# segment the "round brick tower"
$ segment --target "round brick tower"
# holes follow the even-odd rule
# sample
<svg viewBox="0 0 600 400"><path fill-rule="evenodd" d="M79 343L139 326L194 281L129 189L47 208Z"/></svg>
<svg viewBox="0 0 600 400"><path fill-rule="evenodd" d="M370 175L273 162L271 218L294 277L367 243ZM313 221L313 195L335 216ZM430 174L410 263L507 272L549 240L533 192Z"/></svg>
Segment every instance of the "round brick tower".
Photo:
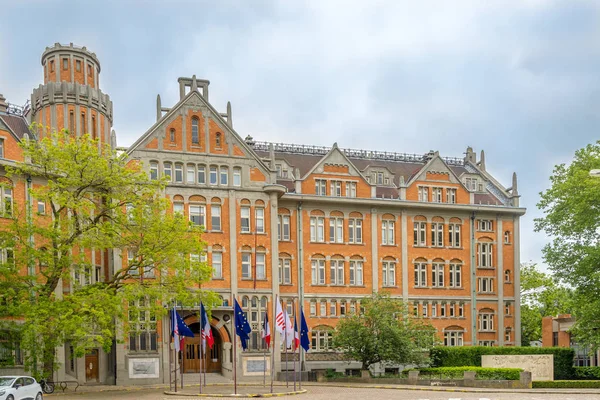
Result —
<svg viewBox="0 0 600 400"><path fill-rule="evenodd" d="M72 134L79 136L86 133L94 138L98 138L101 143L109 143L114 147L114 135L112 131L113 113L112 100L99 89L100 62L95 54L83 47L74 46L71 42L68 46L56 43L51 47L47 47L41 57L44 75L44 84L33 90L31 101L32 112L31 121L39 124L46 129L39 131L44 135L48 130L59 130L66 129Z"/></svg>

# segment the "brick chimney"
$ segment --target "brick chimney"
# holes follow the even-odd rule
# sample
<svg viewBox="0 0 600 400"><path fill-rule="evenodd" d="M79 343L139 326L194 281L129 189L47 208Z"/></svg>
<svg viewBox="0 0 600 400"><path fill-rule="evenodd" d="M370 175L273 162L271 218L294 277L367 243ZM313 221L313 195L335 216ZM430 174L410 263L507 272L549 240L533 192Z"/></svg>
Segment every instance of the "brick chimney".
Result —
<svg viewBox="0 0 600 400"><path fill-rule="evenodd" d="M8 109L8 105L5 98L1 93L0 95L0 112L2 112L6 113Z"/></svg>

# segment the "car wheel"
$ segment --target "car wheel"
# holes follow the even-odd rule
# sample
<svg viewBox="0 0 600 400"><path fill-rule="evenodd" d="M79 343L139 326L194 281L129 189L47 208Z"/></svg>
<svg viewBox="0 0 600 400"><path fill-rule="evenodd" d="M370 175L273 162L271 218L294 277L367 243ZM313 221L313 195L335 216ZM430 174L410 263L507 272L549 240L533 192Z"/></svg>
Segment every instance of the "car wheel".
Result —
<svg viewBox="0 0 600 400"><path fill-rule="evenodd" d="M6 400L14 400L14 396L12 395L8 395L10 396L7 396Z"/></svg>
<svg viewBox="0 0 600 400"><path fill-rule="evenodd" d="M35 399L36 400L42 400L43 398L41 391L40 393L39 391Z"/></svg>

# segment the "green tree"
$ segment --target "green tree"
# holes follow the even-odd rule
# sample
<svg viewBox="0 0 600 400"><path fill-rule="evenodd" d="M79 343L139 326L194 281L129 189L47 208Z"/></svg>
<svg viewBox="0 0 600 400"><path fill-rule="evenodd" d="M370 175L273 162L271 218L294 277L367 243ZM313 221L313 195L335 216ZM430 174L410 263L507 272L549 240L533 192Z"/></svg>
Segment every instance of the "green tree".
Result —
<svg viewBox="0 0 600 400"><path fill-rule="evenodd" d="M531 341L537 341L542 339L542 317L547 316L554 316L560 314L572 312L572 305L573 291L569 288L562 285L551 275L538 270L535 264L522 264L520 269L521 285L520 289L521 305L521 318L522 344L527 347Z"/></svg>
<svg viewBox="0 0 600 400"><path fill-rule="evenodd" d="M193 289L210 279L211 268L190 255L202 253L201 231L193 226L181 215L169 213L169 202L164 197L164 181L151 181L141 166L87 136L74 137L64 132L54 132L40 140L24 140L21 145L26 161L7 168L7 176L15 181L28 181L34 183L27 197L46 204L46 215L37 215L29 204L15 204L12 208L12 219L0 231L0 248L5 249L0 266L0 313L4 328L13 329L21 335L21 345L26 355L26 367L35 372L40 364L43 376L49 376L56 365L55 348L68 340L74 347L76 356L81 356L88 347L103 347L107 352L121 329L126 336L128 329L128 313L137 311L130 304L143 299L156 317L160 317L174 301L192 305L202 298L209 304L216 302L216 294ZM114 253L115 262L99 281L94 279L99 257L110 257ZM94 250L96 261L90 256Z"/></svg>
<svg viewBox="0 0 600 400"><path fill-rule="evenodd" d="M377 363L390 364L405 364L409 363L422 364L425 360L424 352L435 344L436 338L435 328L427 322L409 314L406 305L399 300L391 298L389 294L380 292L361 300L360 304L361 308L360 312L347 316L338 322L334 336L334 346L342 352L347 359L360 361L364 370L368 369L370 365Z"/></svg>
<svg viewBox="0 0 600 400"><path fill-rule="evenodd" d="M600 343L600 258L600 179L590 177L590 170L600 168L600 141L577 151L571 164L561 164L556 166L550 179L551 187L542 193L538 206L544 213L543 217L536 219L536 230L546 233L551 239L550 243L544 247L544 259L557 278L569 284L573 289L573 308L577 321L574 330L578 341L597 347Z"/></svg>

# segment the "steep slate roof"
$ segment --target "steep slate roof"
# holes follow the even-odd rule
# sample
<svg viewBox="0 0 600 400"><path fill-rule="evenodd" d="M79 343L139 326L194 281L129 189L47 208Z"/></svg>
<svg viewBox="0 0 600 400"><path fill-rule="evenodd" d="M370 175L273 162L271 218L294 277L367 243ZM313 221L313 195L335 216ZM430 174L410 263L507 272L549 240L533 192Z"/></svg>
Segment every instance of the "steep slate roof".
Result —
<svg viewBox="0 0 600 400"><path fill-rule="evenodd" d="M29 133L29 127L26 120L22 116L6 114L4 113L0 113L0 118L9 129L16 135L18 139L22 139L25 135Z"/></svg>

